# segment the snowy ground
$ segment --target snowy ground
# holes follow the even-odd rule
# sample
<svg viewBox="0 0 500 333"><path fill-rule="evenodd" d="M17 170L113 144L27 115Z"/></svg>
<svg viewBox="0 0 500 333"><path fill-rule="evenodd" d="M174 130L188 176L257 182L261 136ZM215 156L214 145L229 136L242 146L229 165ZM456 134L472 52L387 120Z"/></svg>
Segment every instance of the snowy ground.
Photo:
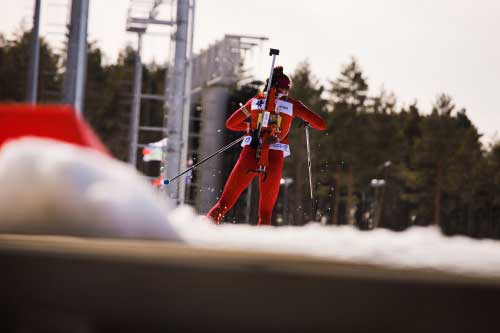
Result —
<svg viewBox="0 0 500 333"><path fill-rule="evenodd" d="M187 206L175 209L151 186L129 166L87 149L48 140L26 138L4 145L0 151L0 233L56 234L90 237L107 237L163 240L184 242L191 245L223 249L233 249L287 253L353 263L364 263L401 268L421 268L472 275L500 278L500 242L489 240L476 240L464 237L445 237L435 228L414 227L407 231L398 233L381 229L364 233L352 227L323 226L314 222L302 227L256 227L244 225L214 225Z"/></svg>

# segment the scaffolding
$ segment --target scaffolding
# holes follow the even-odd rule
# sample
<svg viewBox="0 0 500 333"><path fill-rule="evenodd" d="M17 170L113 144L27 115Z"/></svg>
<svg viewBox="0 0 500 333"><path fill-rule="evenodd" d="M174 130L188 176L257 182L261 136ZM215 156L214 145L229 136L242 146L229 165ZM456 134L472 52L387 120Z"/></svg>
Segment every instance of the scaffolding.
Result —
<svg viewBox="0 0 500 333"><path fill-rule="evenodd" d="M72 0L71 5L71 18L69 30L67 61L66 72L64 77L63 96L63 101L68 104L73 105L78 115L82 115L83 112L85 93L86 69L87 65L87 26L88 20L89 0Z"/></svg>
<svg viewBox="0 0 500 333"><path fill-rule="evenodd" d="M225 137L221 131L224 127L227 103L231 87L242 79L244 74L243 61L245 52L267 39L266 37L237 35L228 35L194 56L193 54L195 0L177 0L175 19L166 20L157 18L158 8L163 1L144 1L132 0L132 4L127 23L127 31L137 33L137 51L134 81L130 136L131 140L129 156L130 163L137 167L137 150L146 146L139 142L139 131L156 131L163 134L165 141L159 178L171 178L178 174L197 158L209 154L223 145ZM175 26L172 49L176 49L167 67L166 88L163 95L142 94L141 85L142 66L141 59L142 37L150 24L157 24ZM212 192L222 189L221 160L214 160L192 175L175 182L164 188L171 199L177 204L189 203L195 204L200 212L206 211L213 202L214 196ZM141 100L147 99L163 102L164 118L162 126L144 126L140 125Z"/></svg>
<svg viewBox="0 0 500 333"><path fill-rule="evenodd" d="M131 112L130 131L129 162L135 167L137 167L137 158L138 148L145 146L139 143L139 131L148 131L165 132L164 126L141 126L140 122L141 104L142 99L158 100L166 103L167 98L163 95L146 94L142 94L142 61L141 57L142 49L143 36L147 31L148 25L155 25L172 26L176 23L172 20L163 20L157 18L159 8L164 2L160 0L153 0L149 1L139 0L132 0L129 8L126 26L126 32L137 33L137 46L135 58L134 75L132 108Z"/></svg>

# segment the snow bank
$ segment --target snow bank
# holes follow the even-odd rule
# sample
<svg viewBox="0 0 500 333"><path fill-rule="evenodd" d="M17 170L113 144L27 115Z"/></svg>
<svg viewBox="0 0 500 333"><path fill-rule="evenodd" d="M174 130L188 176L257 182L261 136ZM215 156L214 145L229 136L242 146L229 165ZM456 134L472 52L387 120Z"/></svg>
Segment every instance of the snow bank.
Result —
<svg viewBox="0 0 500 333"><path fill-rule="evenodd" d="M177 234L170 226L166 218L169 207L140 175L127 165L93 150L57 141L35 138L26 138L12 141L2 146L0 153L0 232L8 233L55 234L100 237L116 237L179 240Z"/></svg>
<svg viewBox="0 0 500 333"><path fill-rule="evenodd" d="M306 256L350 263L360 263L403 268L418 268L500 278L500 242L489 240L476 240L464 237L446 237L436 228L416 227L404 232L394 232L382 229L368 232L363 232L351 227L322 226L316 223L311 223L303 227L258 227L243 225L214 225L204 217L196 214L192 208L185 206L172 210L165 198L161 197L146 181L128 165L88 149L53 141L37 139L22 139L4 145L0 152L0 232L9 233L56 234L81 236L156 239L182 241L192 246L220 249L236 249L248 251L268 251Z"/></svg>
<svg viewBox="0 0 500 333"><path fill-rule="evenodd" d="M492 240L479 240L460 236L450 237L443 235L437 227L414 227L404 232L395 232L384 229L380 229L367 232L348 226L324 226L317 223L310 223L302 227L287 226L283 227L253 227L245 225L214 225L206 222L206 217L197 216L190 207L180 207L172 212L169 218L174 228L186 242L192 245L220 249L237 249L251 251L267 251L299 255L351 263L377 265L389 267L423 269L476 276L483 276L500 278L500 242Z"/></svg>

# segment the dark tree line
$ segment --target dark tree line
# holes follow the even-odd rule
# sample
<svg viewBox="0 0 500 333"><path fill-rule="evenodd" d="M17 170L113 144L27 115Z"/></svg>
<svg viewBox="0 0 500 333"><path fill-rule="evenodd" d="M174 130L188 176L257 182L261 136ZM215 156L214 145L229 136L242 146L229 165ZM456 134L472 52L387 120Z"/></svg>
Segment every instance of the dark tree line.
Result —
<svg viewBox="0 0 500 333"><path fill-rule="evenodd" d="M313 177L319 210L317 214L328 223L357 225L361 228L384 227L400 231L412 225L438 225L448 234L462 233L477 237L500 237L500 193L499 142L488 149L481 145L480 134L468 117L465 109L456 107L451 96L444 94L438 95L431 110L420 110L416 102L398 109L396 96L383 91L373 97L368 94L368 83L356 60L352 59L342 70L339 76L326 88L320 85L314 78L307 64L302 64L293 74L291 95L298 98L324 116L328 124L327 132L313 132ZM284 174L295 180L292 186L295 199L291 206L295 208L293 223L300 224L311 218L304 133L302 129L294 128L291 142L292 156L285 166Z"/></svg>
<svg viewBox="0 0 500 333"><path fill-rule="evenodd" d="M323 132L311 131L313 177L317 211L313 217L309 195L305 133L295 122L291 131L291 144L292 156L286 160L283 178L290 180L283 185L274 214L277 221L299 226L312 219L320 219L329 224L353 224L365 230L378 226L400 231L412 225L438 225L448 234L465 234L477 237L500 238L500 144L496 143L487 149L480 144L480 134L468 117L465 109L456 106L451 96L444 94L438 95L431 110L421 110L417 102L399 108L396 96L385 91L370 96L366 78L355 58L342 68L340 74L325 87L315 78L307 63L300 65L292 76L292 95L322 115L328 123L328 130ZM117 158L126 160L128 155L131 93L133 80L134 52L130 46L124 49L115 64L104 63L102 51L91 42L88 46L88 64L84 115ZM31 33L21 33L9 40L0 35L0 101L25 101L29 51ZM64 61L42 39L40 52L39 101L44 104L61 101ZM160 94L164 91L165 68L153 64L143 67L143 93ZM141 124L157 126L163 122L162 102L142 100ZM254 83L235 88L227 110L228 116L239 104L254 95L259 86ZM140 142L152 142L161 139L161 133L141 133ZM241 221L246 203L240 202L234 218ZM142 165L143 170L151 169L151 174L157 174L158 165Z"/></svg>
<svg viewBox="0 0 500 333"><path fill-rule="evenodd" d="M30 51L32 36L31 32L17 33L13 40L9 40L0 34L0 101L22 101L26 100L26 96ZM54 53L44 39L41 39L38 87L38 95L43 101L50 102L58 100L57 94L61 89L61 77L58 72L61 60L59 56Z"/></svg>
<svg viewBox="0 0 500 333"><path fill-rule="evenodd" d="M131 47L126 47L120 54L116 63L105 64L103 52L92 42L88 44L86 85L83 115L91 125L115 157L125 161L128 157L130 114L131 107L135 52ZM26 100L26 85L32 36L31 32L20 32L10 40L0 35L0 101L7 102L22 102ZM62 99L63 70L65 59L54 52L46 42L41 37L38 99L39 103L59 103ZM163 94L165 78L165 68L153 64L143 67L142 93ZM141 125L157 125L163 122L163 110L161 102L142 100ZM153 142L161 139L161 133L141 133L140 142ZM146 170L152 166L144 164L142 169ZM158 169L157 164L151 169Z"/></svg>

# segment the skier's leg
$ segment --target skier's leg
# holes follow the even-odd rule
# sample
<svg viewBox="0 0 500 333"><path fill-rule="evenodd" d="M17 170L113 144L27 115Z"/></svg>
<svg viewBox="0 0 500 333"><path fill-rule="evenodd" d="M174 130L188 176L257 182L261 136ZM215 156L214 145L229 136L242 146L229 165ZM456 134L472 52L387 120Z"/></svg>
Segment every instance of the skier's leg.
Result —
<svg viewBox="0 0 500 333"><path fill-rule="evenodd" d="M260 194L259 209L259 218L258 225L271 225L272 221L272 212L275 204L278 197L284 159L282 151L274 150L269 150L269 165L267 169L268 173L265 182L263 176L260 176L259 183Z"/></svg>
<svg viewBox="0 0 500 333"><path fill-rule="evenodd" d="M219 200L211 209L206 216L218 223L222 220L224 216L232 207L236 202L242 192L249 184L255 175L254 173L248 173L248 169L255 169L257 164L255 157L255 150L248 147L245 147L242 151L239 158L226 183L222 194Z"/></svg>

